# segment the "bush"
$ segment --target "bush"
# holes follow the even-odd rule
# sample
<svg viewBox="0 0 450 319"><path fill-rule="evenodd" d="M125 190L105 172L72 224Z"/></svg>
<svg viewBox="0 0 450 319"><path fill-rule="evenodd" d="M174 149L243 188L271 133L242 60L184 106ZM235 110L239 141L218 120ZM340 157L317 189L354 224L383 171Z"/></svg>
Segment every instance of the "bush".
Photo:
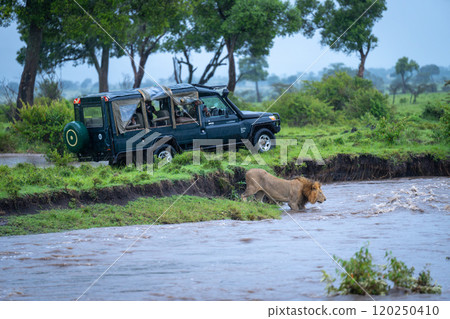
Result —
<svg viewBox="0 0 450 319"><path fill-rule="evenodd" d="M323 77L321 81L305 81L303 90L306 94L311 95L322 101L327 103L332 106L334 110L343 110L347 103L354 98L355 94L358 90L365 90L374 89L373 83L369 80L357 77L353 77L344 72L339 72L332 75Z"/></svg>
<svg viewBox="0 0 450 319"><path fill-rule="evenodd" d="M350 118L359 118L365 115L367 112L377 118L380 118L388 114L388 97L377 90L373 88L365 89L358 89L355 93L345 105L344 108L345 114Z"/></svg>
<svg viewBox="0 0 450 319"><path fill-rule="evenodd" d="M404 130L406 125L406 118L403 118L394 122L393 121L389 121L383 116L378 122L375 129L373 133L374 138L380 141L386 142L390 144L397 142L401 134Z"/></svg>
<svg viewBox="0 0 450 319"><path fill-rule="evenodd" d="M383 279L383 275L378 266L374 265L372 256L369 252L367 246L363 246L349 261L334 257L346 272L340 270L339 268L337 271L341 280L339 287L334 287L335 278L333 278L324 271L322 271L323 274L322 281L328 282L326 287L328 294L334 293L338 293L343 295L352 294L364 295L366 290L370 294L379 295L383 295L387 294L389 287L387 283Z"/></svg>
<svg viewBox="0 0 450 319"><path fill-rule="evenodd" d="M444 109L443 115L439 118L439 123L433 133L433 137L438 141L443 141L449 143L450 141L450 107L447 103L447 105L444 105L443 109Z"/></svg>
<svg viewBox="0 0 450 319"><path fill-rule="evenodd" d="M389 292L390 287L386 279L390 280L396 287L410 289L411 292L441 294L441 286L432 283L432 279L429 270L425 269L419 273L418 279L413 277L414 267L408 268L404 262L400 261L393 257L391 252L386 252L385 257L387 261L387 265L374 265L372 256L368 250L368 245L365 245L348 261L333 256L341 266L336 271L341 280L339 287L334 286L335 279L323 271L322 281L326 282L326 289L328 294L342 294L340 295L355 294L364 295L366 292L372 295L384 295Z"/></svg>
<svg viewBox="0 0 450 319"><path fill-rule="evenodd" d="M317 98L303 93L287 93L281 97L279 101L273 106L273 111L280 113L281 119L291 125L301 126L311 124L330 123L334 118L332 107L326 103L321 101Z"/></svg>
<svg viewBox="0 0 450 319"><path fill-rule="evenodd" d="M62 137L64 126L69 122L73 120L73 108L69 101L65 100L60 101L56 101L40 104L38 103L32 106L27 105L19 110L19 116L21 120L15 122L14 125L15 129L25 137L28 141L32 142L39 141L49 143L52 149L56 149L60 155L64 155L65 145Z"/></svg>
<svg viewBox="0 0 450 319"><path fill-rule="evenodd" d="M438 100L434 100L436 101L428 101L425 106L425 108L422 114L423 117L430 120L439 120L444 114L444 103Z"/></svg>
<svg viewBox="0 0 450 319"><path fill-rule="evenodd" d="M0 130L0 153L5 153L12 152L14 149L14 142L12 138L11 133L10 131L5 131L1 132Z"/></svg>

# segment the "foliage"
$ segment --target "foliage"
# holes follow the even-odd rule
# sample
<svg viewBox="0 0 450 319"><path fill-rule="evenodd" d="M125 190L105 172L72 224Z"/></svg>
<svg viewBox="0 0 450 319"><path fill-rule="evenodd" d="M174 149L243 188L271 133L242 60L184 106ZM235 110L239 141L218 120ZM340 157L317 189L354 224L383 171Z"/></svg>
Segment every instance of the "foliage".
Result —
<svg viewBox="0 0 450 319"><path fill-rule="evenodd" d="M429 119L432 120L439 120L444 114L444 104L443 102L438 100L433 100L435 101L429 101L425 104L425 108L422 114L423 118Z"/></svg>
<svg viewBox="0 0 450 319"><path fill-rule="evenodd" d="M265 56L257 57L250 56L251 57L246 57L239 59L240 80L247 80L255 82L262 81L266 79L269 73L264 69L268 69L268 64Z"/></svg>
<svg viewBox="0 0 450 319"><path fill-rule="evenodd" d="M344 110L346 114L349 118L358 118L362 116L367 112L373 115L374 117L379 118L387 116L388 112L388 106L387 95L382 94L378 90L374 88L368 89L359 89L355 91L354 95L345 106Z"/></svg>
<svg viewBox="0 0 450 319"><path fill-rule="evenodd" d="M130 6L125 6L122 10L129 18L130 24L126 29L126 45L127 50L130 54L130 60L134 75L133 88L140 87L144 74L145 65L150 55L160 50L164 38L170 33L171 38L176 31L176 29L183 28L184 24L180 22L187 16L190 16L192 8L188 1L180 0L168 0L164 1L154 0L133 0L125 2ZM135 54L139 55L139 63L137 61Z"/></svg>
<svg viewBox="0 0 450 319"><path fill-rule="evenodd" d="M403 93L407 92L406 91L407 86L406 85L408 81L412 76L414 71L418 71L419 67L419 66L416 61L412 60L413 59L410 60L406 57L401 57L397 62L395 66L395 70L396 74L400 75L402 82L403 89Z"/></svg>
<svg viewBox="0 0 450 319"><path fill-rule="evenodd" d="M432 283L430 271L425 269L419 273L418 279L413 277L414 271L414 267L408 268L405 263L392 256L392 252L385 252L385 258L388 265L374 265L372 255L369 253L368 244L364 246L352 257L347 261L334 256L334 258L342 268L337 268L336 273L340 283L338 287L333 286L337 279L322 270L322 281L326 283L326 290L328 294L342 294L340 295L355 294L363 295L367 292L371 295L385 295L389 293L390 287L386 279L390 280L396 287L410 289L412 292L441 294L441 286Z"/></svg>
<svg viewBox="0 0 450 319"><path fill-rule="evenodd" d="M414 284L415 280L413 276L414 272L414 267L408 268L404 262L397 260L397 258L392 256L392 252L386 252L384 257L388 260L387 269L387 278L394 283L394 287L398 287L409 288Z"/></svg>
<svg viewBox="0 0 450 319"><path fill-rule="evenodd" d="M280 117L290 125L301 126L309 124L329 123L334 119L332 107L313 96L303 93L287 93L280 98L280 100L274 106L272 109L280 114Z"/></svg>
<svg viewBox="0 0 450 319"><path fill-rule="evenodd" d="M368 246L364 246L352 257L347 261L334 256L334 258L345 271L340 268L335 269L341 284L337 287L334 287L335 278L333 278L324 271L322 271L323 275L322 280L327 283L327 293L330 294L338 293L343 295L352 294L364 295L366 290L369 294L378 295L384 295L388 293L389 287L385 280L383 280L383 274L379 266L373 265L373 259L371 254L369 253Z"/></svg>
<svg viewBox="0 0 450 319"><path fill-rule="evenodd" d="M235 1L223 0L218 1L212 0L203 1L195 8L194 13L199 24L203 28L208 28L214 31L220 40L223 40L227 48L229 75L228 90L234 91L236 83L236 77L235 54L243 54L259 56L268 54L275 37L293 33L299 30L301 25L301 19L299 10L290 5L289 1L275 0L233 0Z"/></svg>
<svg viewBox="0 0 450 319"><path fill-rule="evenodd" d="M332 75L324 75L321 81L305 81L303 91L307 94L312 95L320 100L325 102L332 106L335 111L344 109L345 105L353 98L358 90L368 90L374 87L371 81L357 77L353 77L345 72L338 72Z"/></svg>
<svg viewBox="0 0 450 319"><path fill-rule="evenodd" d="M393 121L386 118L387 117L382 117L378 122L373 134L374 138L381 141L387 142L388 144L392 144L397 142L406 125L406 118L402 118L398 120Z"/></svg>
<svg viewBox="0 0 450 319"><path fill-rule="evenodd" d="M306 33L311 37L314 33L314 29L319 29L321 36L321 43L336 51L342 51L347 54L354 53L359 53L361 62L358 73L358 77L363 77L365 61L371 49L376 47L378 40L376 36L372 33L372 29L376 21L382 18L383 12L387 9L385 0L380 0L375 2L370 0L327 0L323 2L307 0L297 0L297 6L304 12L303 17L309 27ZM351 27L357 19L358 23Z"/></svg>
<svg viewBox="0 0 450 319"><path fill-rule="evenodd" d="M19 112L21 120L15 122L14 127L22 136L32 142L37 141L50 143L51 147L57 150L59 154L63 154L65 147L62 136L62 133L65 125L69 122L73 120L73 108L67 100L60 101L53 101L49 103L36 104L32 106L26 104Z"/></svg>
<svg viewBox="0 0 450 319"><path fill-rule="evenodd" d="M49 77L44 78L39 82L38 83L38 92L37 96L40 97L48 98L50 100L61 100L62 96L62 87L61 82L57 81L54 77L50 75Z"/></svg>
<svg viewBox="0 0 450 319"><path fill-rule="evenodd" d="M14 145L12 137L11 132L10 130L6 131L0 131L0 153L8 153L13 151L14 149Z"/></svg>
<svg viewBox="0 0 450 319"><path fill-rule="evenodd" d="M247 80L255 82L256 96L256 101L261 102L260 92L259 91L258 82L266 79L269 73L265 70L269 67L265 56L257 57L251 56L249 57L244 57L239 60L239 68L240 72L239 79L242 80Z"/></svg>
<svg viewBox="0 0 450 319"><path fill-rule="evenodd" d="M434 132L433 135L438 141L442 141L448 145L450 142L450 105L448 104L444 104L444 110L443 115L439 118L439 123Z"/></svg>

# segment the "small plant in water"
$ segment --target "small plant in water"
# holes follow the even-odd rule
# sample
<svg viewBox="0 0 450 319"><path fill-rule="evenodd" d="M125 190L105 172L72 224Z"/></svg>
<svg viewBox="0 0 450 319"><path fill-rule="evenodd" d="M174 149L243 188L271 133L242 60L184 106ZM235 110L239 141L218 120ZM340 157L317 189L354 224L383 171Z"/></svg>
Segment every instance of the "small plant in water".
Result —
<svg viewBox="0 0 450 319"><path fill-rule="evenodd" d="M408 268L405 263L392 256L392 252L386 252L385 257L387 261L387 265L374 265L372 256L369 252L367 244L360 249L350 260L343 260L334 256L335 260L343 267L336 269L337 278L333 277L324 271L321 281L326 283L326 290L328 294L339 294L343 295L352 294L358 294L362 295L366 292L372 295L387 295L391 287L390 287L386 279L393 283L394 287L399 288L404 288L415 293L441 294L441 286L432 283L432 279L429 270L425 269L419 273L418 278L414 278L414 267ZM341 279L338 287L333 286L337 279Z"/></svg>

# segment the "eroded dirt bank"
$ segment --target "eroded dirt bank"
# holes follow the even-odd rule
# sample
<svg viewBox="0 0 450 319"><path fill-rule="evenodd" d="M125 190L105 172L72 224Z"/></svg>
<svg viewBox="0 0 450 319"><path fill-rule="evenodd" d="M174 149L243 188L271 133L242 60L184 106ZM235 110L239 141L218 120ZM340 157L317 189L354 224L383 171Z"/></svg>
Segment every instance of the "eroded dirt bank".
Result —
<svg viewBox="0 0 450 319"><path fill-rule="evenodd" d="M144 185L124 185L85 191L63 190L47 193L28 195L12 199L0 199L0 208L6 215L35 213L40 210L55 208L67 208L70 202L77 205L83 205L96 203L125 204L129 201L144 196L152 196L156 197L169 196L184 193L188 187L187 195L204 196L221 196L234 198L245 189L245 168L236 168L233 173L218 172L204 176L194 176L194 180L176 181L165 181ZM397 162L368 155L358 156L339 155L334 158L325 161L325 165L319 165L314 162L306 162L302 165L297 165L293 162L274 168L275 172L281 177L288 178L301 175L324 182L384 179L419 176L450 176L450 160L439 160L429 156L414 156L404 161ZM197 183L190 187L195 179Z"/></svg>

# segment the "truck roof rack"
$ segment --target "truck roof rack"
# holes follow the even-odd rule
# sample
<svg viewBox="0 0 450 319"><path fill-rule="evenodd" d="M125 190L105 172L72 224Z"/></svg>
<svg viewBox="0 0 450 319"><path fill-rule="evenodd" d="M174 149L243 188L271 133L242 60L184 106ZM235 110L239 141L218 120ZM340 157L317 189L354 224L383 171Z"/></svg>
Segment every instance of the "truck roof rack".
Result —
<svg viewBox="0 0 450 319"><path fill-rule="evenodd" d="M220 85L210 86L199 84L192 84L193 86L198 87L209 89L216 90L220 90L228 87L226 86L228 85Z"/></svg>

